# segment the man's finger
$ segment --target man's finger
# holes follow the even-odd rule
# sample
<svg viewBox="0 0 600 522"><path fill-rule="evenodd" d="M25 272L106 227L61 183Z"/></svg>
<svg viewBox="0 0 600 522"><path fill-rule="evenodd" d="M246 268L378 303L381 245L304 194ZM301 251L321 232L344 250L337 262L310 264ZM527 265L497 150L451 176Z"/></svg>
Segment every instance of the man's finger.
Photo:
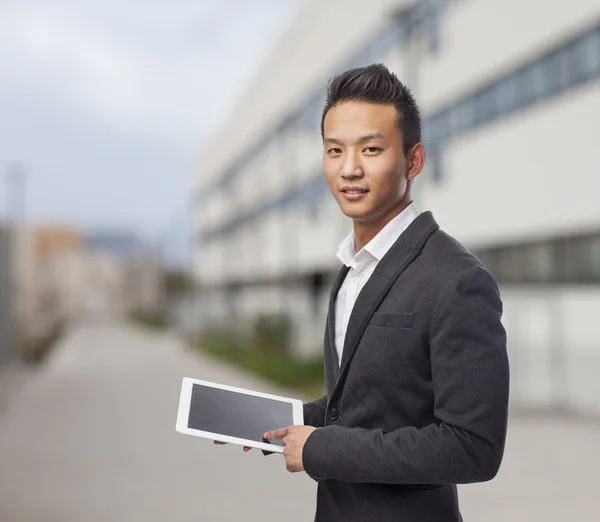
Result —
<svg viewBox="0 0 600 522"><path fill-rule="evenodd" d="M283 428L267 432L264 434L264 438L268 440L279 440L286 436L288 431L288 427L284 428Z"/></svg>

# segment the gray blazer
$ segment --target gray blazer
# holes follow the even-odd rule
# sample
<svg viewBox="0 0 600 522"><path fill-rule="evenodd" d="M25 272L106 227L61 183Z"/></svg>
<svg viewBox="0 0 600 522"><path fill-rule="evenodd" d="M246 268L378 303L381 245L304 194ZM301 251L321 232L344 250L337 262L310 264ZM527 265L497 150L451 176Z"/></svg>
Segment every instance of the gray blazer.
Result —
<svg viewBox="0 0 600 522"><path fill-rule="evenodd" d="M399 522L461 522L456 485L491 480L497 473L503 456L507 423L509 376L505 331L501 323L502 305L496 282L483 265L458 242L439 229L430 211L423 213L408 227L382 259L360 293L351 314L340 368L334 342L334 301L348 269L343 266L332 289L326 326L324 352L327 395L304 405L305 424L321 428L310 434L302 453L306 473L318 482L316 522Z"/></svg>

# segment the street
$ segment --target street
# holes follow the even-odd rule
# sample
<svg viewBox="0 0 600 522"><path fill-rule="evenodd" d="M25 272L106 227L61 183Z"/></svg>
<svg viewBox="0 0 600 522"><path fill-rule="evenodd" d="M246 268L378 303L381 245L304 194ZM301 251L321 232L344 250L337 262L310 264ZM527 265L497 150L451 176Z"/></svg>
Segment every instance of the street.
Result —
<svg viewBox="0 0 600 522"><path fill-rule="evenodd" d="M211 441L176 433L175 420L182 376L189 376L284 395L291 393L191 350L170 333L157 333L124 323L95 323L84 324L68 333L41 368L29 373L0 409L0 522L62 522L245 521L284 520L288 522L313 521L316 485L305 473L288 474L281 455L265 456L258 450L245 454L239 446L215 446ZM466 522L559 521L595 522L600 519L600 509L596 500L600 431L597 425L568 422L561 418L511 418L505 459L498 477L489 483L460 487L461 508Z"/></svg>

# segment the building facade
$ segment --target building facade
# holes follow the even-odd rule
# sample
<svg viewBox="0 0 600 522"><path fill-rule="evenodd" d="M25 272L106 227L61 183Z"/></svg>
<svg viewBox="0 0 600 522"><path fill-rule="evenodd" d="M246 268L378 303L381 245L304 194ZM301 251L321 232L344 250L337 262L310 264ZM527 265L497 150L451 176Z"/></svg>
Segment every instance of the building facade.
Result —
<svg viewBox="0 0 600 522"><path fill-rule="evenodd" d="M12 265L11 250L12 246L10 228L0 224L0 366L12 358L15 353L14 324L14 316L13 299L14 293L12 281Z"/></svg>
<svg viewBox="0 0 600 522"><path fill-rule="evenodd" d="M96 318L104 319L120 318L133 314L156 314L162 311L164 298L162 265L156 254L148 249L143 249L140 241L123 241L124 235L102 235L99 241L89 240L80 230L63 226L14 224L0 228L0 364L15 355L27 360L37 360L43 356L57 335L73 324L85 319ZM107 240L116 236L118 241Z"/></svg>
<svg viewBox="0 0 600 522"><path fill-rule="evenodd" d="M358 0L337 0L325 3L309 0L265 61L219 133L210 141L197 182L195 275L202 289L199 317L204 328L229 328L244 336L257 315L274 312L288 313L294 320L294 351L303 356L320 350L330 283L340 267L334 252L351 227L328 191L321 169L322 147L319 127L328 78L346 69L382 61L411 88L422 111L426 166L414 185L414 198L422 208L431 210L443 229L464 243L489 267L501 284L513 371L513 398L528 406L574 409L600 414L600 387L593 375L600 369L600 335L594 327L594 317L600 310L600 176L600 5L595 0L575 0L565 3L536 0L388 0L366 4Z"/></svg>

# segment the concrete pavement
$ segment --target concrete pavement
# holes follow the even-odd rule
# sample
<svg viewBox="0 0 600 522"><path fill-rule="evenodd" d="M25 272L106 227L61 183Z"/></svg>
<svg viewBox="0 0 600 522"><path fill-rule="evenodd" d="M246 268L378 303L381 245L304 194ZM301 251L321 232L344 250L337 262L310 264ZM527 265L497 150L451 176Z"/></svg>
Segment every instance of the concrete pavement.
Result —
<svg viewBox="0 0 600 522"><path fill-rule="evenodd" d="M62 522L245 521L282 520L289 522L313 520L316 484L303 473L289 474L280 455L265 457L256 449L245 455L239 446L214 446L210 441L176 433L174 428L181 377L189 376L286 395L290 392L188 350L174 336L149 332L129 325L110 323L87 324L72 331L59 345L50 359L17 389L0 414L0 522ZM497 479L489 483L460 487L461 508L466 522L559 521L598 522L600 511L595 495L598 483L600 428L551 418L512 418L510 427L505 460Z"/></svg>
<svg viewBox="0 0 600 522"><path fill-rule="evenodd" d="M283 391L233 369L184 350L183 346L168 335L158 335L125 325L87 325L73 331L58 348L45 368L20 389L0 419L0 522L117 522L266 520L306 521L313 518L315 483L304 474L289 474L281 455L266 456L255 450L247 454L238 446L217 447L210 441L180 434L174 430L181 377L191 376L273 392Z"/></svg>

